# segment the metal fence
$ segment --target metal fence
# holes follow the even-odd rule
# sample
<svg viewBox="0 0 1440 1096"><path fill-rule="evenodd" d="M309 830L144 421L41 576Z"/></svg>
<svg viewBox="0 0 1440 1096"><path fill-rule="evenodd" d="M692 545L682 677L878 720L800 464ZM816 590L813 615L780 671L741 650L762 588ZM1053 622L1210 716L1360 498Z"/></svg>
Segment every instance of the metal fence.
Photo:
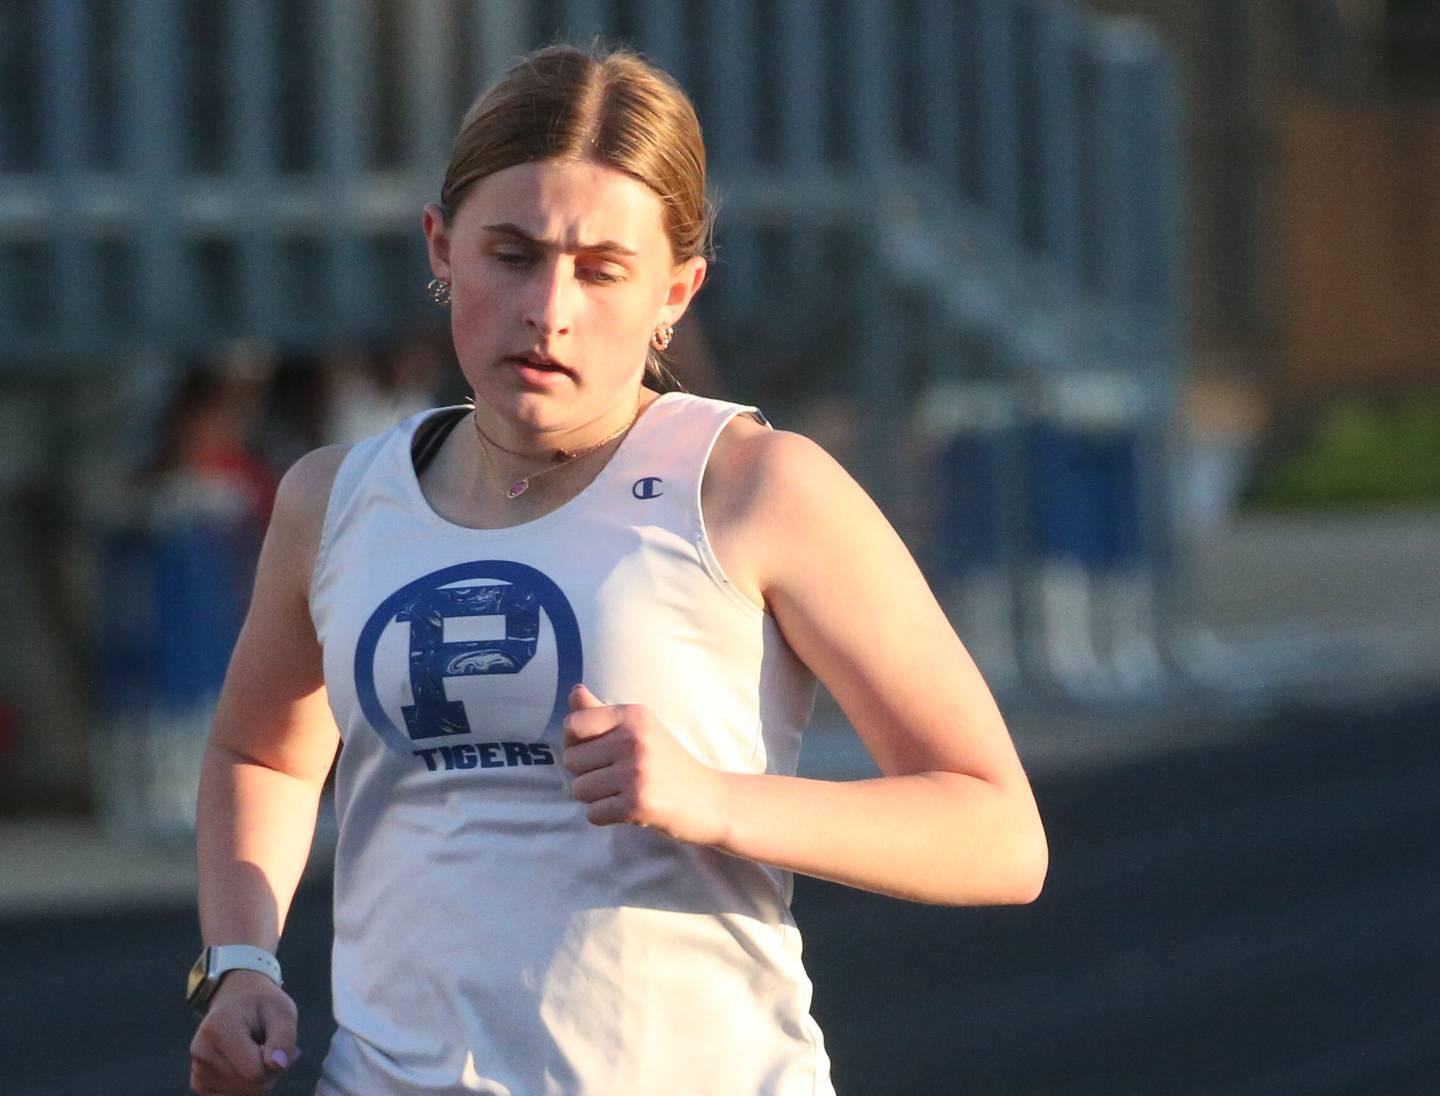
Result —
<svg viewBox="0 0 1440 1096"><path fill-rule="evenodd" d="M260 336L297 348L386 333L423 315L426 271L418 211L437 191L454 126L474 93L520 50L557 38L625 40L655 59L691 91L704 124L722 216L717 275L703 297L707 321L731 345L822 336L837 380L863 402L870 436L861 476L873 490L891 475L893 439L917 419L929 433L941 528L929 561L992 678L1047 682L1080 694L1145 691L1162 677L1166 633L1178 619L1164 472L1181 338L1178 78L1169 55L1144 26L1049 0L12 0L0 10L0 371L80 369L140 347L182 351L228 335ZM734 353L736 391L750 398L774 380Z"/></svg>
<svg viewBox="0 0 1440 1096"><path fill-rule="evenodd" d="M1031 257L1056 292L1113 303L1118 318L1149 313L1158 329L1174 322L1175 289L1173 80L1164 51L1134 26L1085 17L1064 5L1016 0L568 0L14 0L0 15L0 263L4 272L0 341L5 362L92 358L137 342L165 346L233 332L312 342L394 321L396 288L424 278L418 206L436 193L453 128L475 91L521 49L558 37L629 40L674 73L694 95L704 120L718 189L731 211L719 295L742 312L756 309L764 259L757 213L784 224L886 216L871 194L905 194L919 182L947 207L964 208L1006 263L982 272L995 307ZM958 276L967 256L944 257ZM803 271L803 253L780 266ZM941 256L943 231L927 250Z"/></svg>

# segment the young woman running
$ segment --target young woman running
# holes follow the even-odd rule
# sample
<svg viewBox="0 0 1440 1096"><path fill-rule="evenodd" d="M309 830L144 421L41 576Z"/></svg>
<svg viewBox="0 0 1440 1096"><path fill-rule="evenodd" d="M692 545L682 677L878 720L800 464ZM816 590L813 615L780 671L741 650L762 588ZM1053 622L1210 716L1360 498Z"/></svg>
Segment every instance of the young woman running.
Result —
<svg viewBox="0 0 1440 1096"><path fill-rule="evenodd" d="M706 275L705 153L691 104L671 79L633 55L552 47L522 58L466 114L439 199L423 213L436 302L449 307L455 351L476 405L422 412L377 439L309 453L284 477L249 612L220 701L201 781L198 837L203 955L192 996L208 1009L192 1044L192 1088L202 1095L265 1092L295 1059L296 1006L278 985L274 953L310 844L320 793L338 746L333 1036L318 1092L327 1096L457 1093L823 1093L833 1091L789 905L792 871L914 901L951 904L1028 903L1041 888L1048 853L1032 793L990 693L895 532L838 463L804 437L770 429L752 408L647 387L648 374ZM818 676L837 699L884 775L849 783L794 776Z"/></svg>

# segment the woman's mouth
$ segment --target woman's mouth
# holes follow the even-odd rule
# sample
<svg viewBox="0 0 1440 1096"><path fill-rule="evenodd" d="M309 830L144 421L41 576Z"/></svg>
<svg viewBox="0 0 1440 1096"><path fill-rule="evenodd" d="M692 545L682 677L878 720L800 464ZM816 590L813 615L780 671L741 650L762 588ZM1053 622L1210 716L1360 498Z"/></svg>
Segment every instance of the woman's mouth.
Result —
<svg viewBox="0 0 1440 1096"><path fill-rule="evenodd" d="M566 379L573 379L573 375L567 367L547 357L531 353L509 356L504 360L513 367L520 379L527 384L538 387L552 387Z"/></svg>

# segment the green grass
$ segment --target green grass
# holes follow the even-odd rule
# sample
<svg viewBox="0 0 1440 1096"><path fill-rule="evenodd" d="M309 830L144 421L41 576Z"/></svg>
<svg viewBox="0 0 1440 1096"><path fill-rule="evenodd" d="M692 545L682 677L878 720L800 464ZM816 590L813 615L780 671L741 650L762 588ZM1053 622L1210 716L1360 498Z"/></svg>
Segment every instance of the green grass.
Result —
<svg viewBox="0 0 1440 1096"><path fill-rule="evenodd" d="M1332 508L1399 503L1440 503L1440 393L1424 393L1401 401L1341 400L1321 413L1301 443L1262 462L1246 494L1244 506L1254 509Z"/></svg>

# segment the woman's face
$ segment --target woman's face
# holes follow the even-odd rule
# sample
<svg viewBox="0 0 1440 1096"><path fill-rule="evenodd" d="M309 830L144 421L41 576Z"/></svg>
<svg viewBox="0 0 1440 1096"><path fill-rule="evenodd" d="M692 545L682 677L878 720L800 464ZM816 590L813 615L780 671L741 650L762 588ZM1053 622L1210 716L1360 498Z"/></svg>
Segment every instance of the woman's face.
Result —
<svg viewBox="0 0 1440 1096"><path fill-rule="evenodd" d="M647 185L615 169L587 161L544 161L514 166L486 177L472 187L448 226L435 205L426 206L424 222L433 273L451 283L451 327L459 363L480 404L518 426L541 430L571 430L606 416L632 410L652 334L658 323L676 323L705 275L703 257L675 265L663 228L661 200Z"/></svg>

